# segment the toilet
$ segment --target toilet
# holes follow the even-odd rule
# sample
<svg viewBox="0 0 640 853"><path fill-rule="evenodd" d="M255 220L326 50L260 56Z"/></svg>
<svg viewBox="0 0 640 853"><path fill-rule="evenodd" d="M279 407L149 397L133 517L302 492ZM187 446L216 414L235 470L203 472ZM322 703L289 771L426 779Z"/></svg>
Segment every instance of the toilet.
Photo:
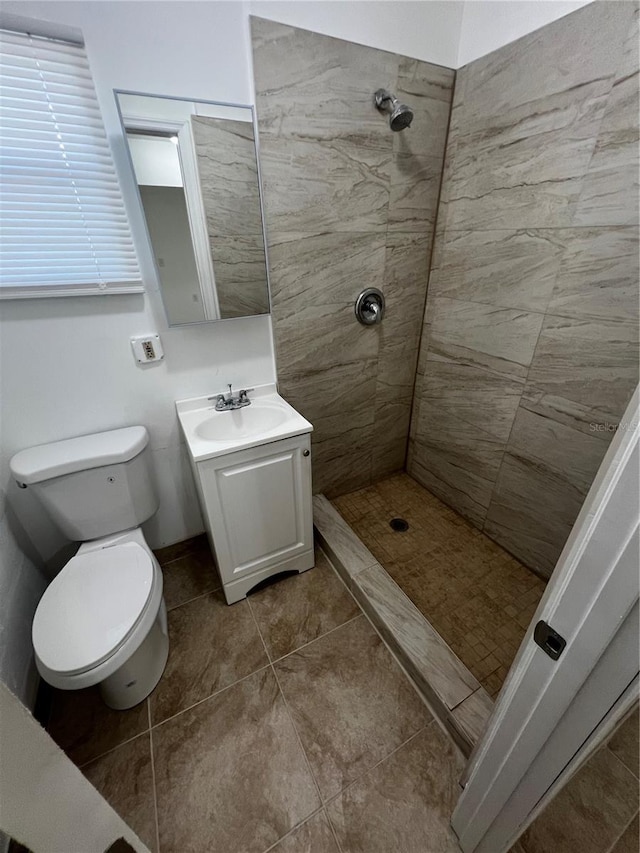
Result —
<svg viewBox="0 0 640 853"><path fill-rule="evenodd" d="M120 710L132 707L147 697L157 684L165 668L169 647L162 572L139 526L157 511L158 500L150 465L147 430L139 425L51 443L24 450L13 456L9 466L20 487L30 489L66 536L82 543L78 551L48 586L36 609L31 631L37 669L45 681L59 689L74 690L97 684L107 706Z"/></svg>

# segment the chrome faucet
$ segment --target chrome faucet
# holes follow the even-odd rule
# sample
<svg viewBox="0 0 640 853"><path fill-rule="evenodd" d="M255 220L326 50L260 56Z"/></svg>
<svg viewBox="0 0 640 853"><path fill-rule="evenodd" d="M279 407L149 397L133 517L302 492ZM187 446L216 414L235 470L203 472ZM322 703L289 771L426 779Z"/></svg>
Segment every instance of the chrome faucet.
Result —
<svg viewBox="0 0 640 853"><path fill-rule="evenodd" d="M252 403L247 394L255 389L246 389L240 390L237 397L233 397L232 385L228 383L229 395L219 394L214 397L209 397L208 400L216 400L214 407L216 411L229 411L245 407Z"/></svg>

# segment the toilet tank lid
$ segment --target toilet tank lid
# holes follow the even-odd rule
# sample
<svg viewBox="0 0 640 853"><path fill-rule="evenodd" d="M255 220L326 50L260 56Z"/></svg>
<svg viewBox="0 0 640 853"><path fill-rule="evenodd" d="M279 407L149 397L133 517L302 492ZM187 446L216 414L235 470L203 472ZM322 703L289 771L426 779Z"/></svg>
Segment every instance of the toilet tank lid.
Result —
<svg viewBox="0 0 640 853"><path fill-rule="evenodd" d="M10 460L10 468L13 475L19 483L29 485L85 470L129 461L141 452L148 443L148 432L144 426L134 426L100 433L81 436L74 438L37 446L20 451Z"/></svg>

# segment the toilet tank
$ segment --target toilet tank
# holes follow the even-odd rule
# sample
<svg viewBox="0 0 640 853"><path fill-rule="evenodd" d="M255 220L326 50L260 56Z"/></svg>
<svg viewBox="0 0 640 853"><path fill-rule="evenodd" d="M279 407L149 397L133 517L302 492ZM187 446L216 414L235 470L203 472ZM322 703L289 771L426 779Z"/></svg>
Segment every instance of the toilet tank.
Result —
<svg viewBox="0 0 640 853"><path fill-rule="evenodd" d="M145 427L135 426L79 437L27 449L16 454L10 462L11 471L18 484L32 489L51 517L69 538L76 541L87 541L137 527L153 515L158 509L158 498L150 462L149 438Z"/></svg>

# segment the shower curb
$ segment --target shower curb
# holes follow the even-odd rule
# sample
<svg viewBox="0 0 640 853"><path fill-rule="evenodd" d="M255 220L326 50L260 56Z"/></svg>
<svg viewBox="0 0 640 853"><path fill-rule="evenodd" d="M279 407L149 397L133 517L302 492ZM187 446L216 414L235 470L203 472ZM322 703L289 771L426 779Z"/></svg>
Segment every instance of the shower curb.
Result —
<svg viewBox="0 0 640 853"><path fill-rule="evenodd" d="M482 735L494 706L490 696L376 559L325 496L319 493L313 497L314 526L318 543L325 551L345 584L399 661L426 703L449 732L464 754L468 756Z"/></svg>

